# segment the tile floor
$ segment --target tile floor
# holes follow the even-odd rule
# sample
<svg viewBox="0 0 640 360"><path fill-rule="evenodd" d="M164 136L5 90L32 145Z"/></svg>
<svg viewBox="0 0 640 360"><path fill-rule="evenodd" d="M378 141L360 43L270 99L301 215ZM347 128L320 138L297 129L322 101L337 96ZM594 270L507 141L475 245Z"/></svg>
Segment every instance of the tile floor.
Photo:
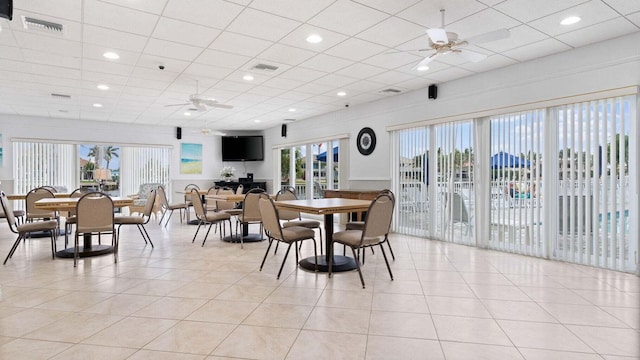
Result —
<svg viewBox="0 0 640 360"><path fill-rule="evenodd" d="M246 244L243 251L239 245L222 242L212 233L205 246L190 243L196 226L180 224L176 217L166 229L150 222L147 226L156 248L146 247L135 227L122 228L120 262L116 265L110 255L82 260L75 270L71 259L51 259L48 240L35 238L20 246L12 259L0 269L0 359L361 359L605 359L609 360L640 359L640 278L632 275L398 235L391 236L396 258L392 265L396 281L391 281L379 252L367 255L363 270L367 287L362 290L356 272L336 274L333 278L297 269L292 252L279 281L275 277L284 253L283 246L275 257L271 253L262 272L258 270L267 242ZM2 223L0 230L0 254L4 257L15 238ZM303 248L304 255L313 254L310 243Z"/></svg>

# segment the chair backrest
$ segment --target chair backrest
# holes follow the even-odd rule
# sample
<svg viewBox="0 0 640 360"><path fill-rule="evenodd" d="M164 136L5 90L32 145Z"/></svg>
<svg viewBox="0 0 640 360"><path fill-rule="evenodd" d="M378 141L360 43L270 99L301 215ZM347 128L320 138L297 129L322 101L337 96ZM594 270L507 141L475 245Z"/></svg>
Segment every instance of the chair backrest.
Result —
<svg viewBox="0 0 640 360"><path fill-rule="evenodd" d="M260 221L261 218L259 206L259 202L260 194L264 193L264 189L255 188L250 190L245 194L243 206L243 214L242 216L244 221Z"/></svg>
<svg viewBox="0 0 640 360"><path fill-rule="evenodd" d="M198 185L194 184L189 184L185 186L184 191L185 193L184 198L186 203L189 203L193 201L192 198L192 191L193 189L198 190L200 190L200 187ZM198 192L197 196L200 196Z"/></svg>
<svg viewBox="0 0 640 360"><path fill-rule="evenodd" d="M370 205L368 210L363 232L363 238L386 236L390 230L392 220L394 205L395 205L393 196L387 193L380 193Z"/></svg>
<svg viewBox="0 0 640 360"><path fill-rule="evenodd" d="M280 190L276 195L276 201L285 200L296 200L297 197L293 191L289 188L285 188ZM287 221L296 219L300 219L300 213L295 211L287 210L279 210L279 218L282 220L287 220Z"/></svg>
<svg viewBox="0 0 640 360"><path fill-rule="evenodd" d="M57 193L58 191L56 187L48 185L44 185L40 187L48 190L52 192L53 193Z"/></svg>
<svg viewBox="0 0 640 360"><path fill-rule="evenodd" d="M92 232L98 232L113 231L114 227L114 205L112 200L108 195L101 192L90 192L81 196L76 205L77 219L77 231L81 233Z"/></svg>
<svg viewBox="0 0 640 360"><path fill-rule="evenodd" d="M54 198L54 194L47 188L43 187L39 187L31 190L27 193L25 200L26 209L27 217L29 218L46 217L50 217L52 212L51 210L47 210L39 209L35 208L35 202L41 199L48 198Z"/></svg>
<svg viewBox="0 0 640 360"><path fill-rule="evenodd" d="M244 186L241 184L240 183L236 189L235 193L238 194L243 194L244 192Z"/></svg>
<svg viewBox="0 0 640 360"><path fill-rule="evenodd" d="M72 191L70 195L71 198L78 198L82 196L83 194L82 190L81 188L77 188ZM69 216L77 215L75 209L68 211Z"/></svg>
<svg viewBox="0 0 640 360"><path fill-rule="evenodd" d="M267 194L263 193L258 195L259 203L258 205L263 226L265 230L270 237L282 240L283 239L282 230L280 223L279 213L275 206L272 200Z"/></svg>
<svg viewBox="0 0 640 360"><path fill-rule="evenodd" d="M5 193L2 190L0 193L0 201L2 206L1 206L6 218L9 225L11 231L15 233L17 233L17 220L14 215L12 207L7 198Z"/></svg>
<svg viewBox="0 0 640 360"><path fill-rule="evenodd" d="M222 200L217 200L216 203L216 207L217 211L221 211L234 209L235 207L235 202L226 201ZM219 189L217 193L217 194L222 195L234 195L235 193L232 188L228 188L224 187L226 188Z"/></svg>
<svg viewBox="0 0 640 360"><path fill-rule="evenodd" d="M158 186L156 190L156 193L159 200L161 204L164 208L168 208L169 206L168 201L165 190L163 186Z"/></svg>
<svg viewBox="0 0 640 360"><path fill-rule="evenodd" d="M193 200L192 202L195 212L197 218L201 220L206 220L206 211L202 202L202 200L199 194L198 189L192 189L191 192L191 196Z"/></svg>
<svg viewBox="0 0 640 360"><path fill-rule="evenodd" d="M143 216L147 218L148 219L153 211L154 205L157 197L156 194L157 190L152 189L143 209Z"/></svg>

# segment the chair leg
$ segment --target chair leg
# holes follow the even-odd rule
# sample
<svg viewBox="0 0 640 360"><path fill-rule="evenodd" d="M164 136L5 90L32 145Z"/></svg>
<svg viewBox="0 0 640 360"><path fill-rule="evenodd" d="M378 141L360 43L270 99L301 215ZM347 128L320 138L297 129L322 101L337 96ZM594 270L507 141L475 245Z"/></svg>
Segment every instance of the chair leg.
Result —
<svg viewBox="0 0 640 360"><path fill-rule="evenodd" d="M139 224L138 227L142 229L142 230L146 236L146 238L152 247L153 248L154 246L149 235L144 226L144 224ZM118 237L119 239L119 234Z"/></svg>
<svg viewBox="0 0 640 360"><path fill-rule="evenodd" d="M142 229L141 229L139 224L136 224L137 227L140 233L143 238L143 239L145 242L145 244L147 244L147 240L145 235L142 231ZM121 225L119 226L118 227L118 236L119 238L120 229Z"/></svg>
<svg viewBox="0 0 640 360"><path fill-rule="evenodd" d="M116 233L114 232L112 232L112 242L114 245L114 263L117 263L118 261L118 247L119 249L118 237Z"/></svg>
<svg viewBox="0 0 640 360"><path fill-rule="evenodd" d="M206 241L210 231L214 224L213 222L211 223L210 223L209 227L205 235L203 242L201 246L203 247ZM218 224L216 223L215 223L216 225Z"/></svg>
<svg viewBox="0 0 640 360"><path fill-rule="evenodd" d="M174 211L175 210L171 210L171 211L165 223L164 227L166 228L166 225L167 227L169 220L170 222L170 218L171 218Z"/></svg>
<svg viewBox="0 0 640 360"><path fill-rule="evenodd" d="M77 267L77 263L79 256L79 247L78 238L78 234L77 229L74 238L74 267Z"/></svg>
<svg viewBox="0 0 640 360"><path fill-rule="evenodd" d="M271 238L268 239L269 242L268 247L263 258L261 265L259 270L262 271L264 263L265 263L267 256L270 250L270 248L273 242L273 239Z"/></svg>
<svg viewBox="0 0 640 360"><path fill-rule="evenodd" d="M317 246L315 238L312 238L314 245L314 250L315 268L315 272L318 272L318 259L317 250Z"/></svg>
<svg viewBox="0 0 640 360"><path fill-rule="evenodd" d="M16 249L20 242L24 237L24 234L19 234L18 238L16 240L13 245L3 263L3 266L7 262L9 258L11 258Z"/></svg>
<svg viewBox="0 0 640 360"><path fill-rule="evenodd" d="M202 219L201 221L200 219L199 222L197 226L197 229L192 240L192 242L193 244L199 231L200 227L203 223Z"/></svg>
<svg viewBox="0 0 640 360"><path fill-rule="evenodd" d="M379 244L388 269L389 274L392 281L394 280L392 272L390 268L388 260L386 254L382 245L382 243Z"/></svg>
<svg viewBox="0 0 640 360"><path fill-rule="evenodd" d="M328 255L329 253L328 272L328 277L331 278L332 276L333 257L334 256L333 251L333 243L332 241L329 245L329 249L327 249ZM317 265L317 260L316 263Z"/></svg>
<svg viewBox="0 0 640 360"><path fill-rule="evenodd" d="M274 255L276 255L278 249L279 241L278 243L277 241L276 246L274 249Z"/></svg>
<svg viewBox="0 0 640 360"><path fill-rule="evenodd" d="M387 237L386 242L388 247L393 260L395 261L395 256L391 246L388 238Z"/></svg>
<svg viewBox="0 0 640 360"><path fill-rule="evenodd" d="M163 208L162 210L162 214L158 223L158 225L161 225L164 218L166 214L167 210Z"/></svg>
<svg viewBox="0 0 640 360"><path fill-rule="evenodd" d="M354 256L358 273L359 274L363 289L365 288L365 284L361 270L359 258L357 257L356 252L354 248L350 248L352 249L353 256ZM365 253L363 250L363 254Z"/></svg>
<svg viewBox="0 0 640 360"><path fill-rule="evenodd" d="M291 248L291 245L295 243L289 243L289 245L285 254L284 258L277 276L277 279L279 279L285 263L288 255Z"/></svg>

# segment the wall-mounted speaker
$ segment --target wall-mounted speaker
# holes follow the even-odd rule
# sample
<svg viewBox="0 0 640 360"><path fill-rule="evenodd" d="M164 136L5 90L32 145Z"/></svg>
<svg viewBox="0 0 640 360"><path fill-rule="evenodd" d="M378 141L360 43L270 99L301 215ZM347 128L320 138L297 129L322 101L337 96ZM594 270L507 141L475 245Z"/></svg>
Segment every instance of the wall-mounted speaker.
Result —
<svg viewBox="0 0 640 360"><path fill-rule="evenodd" d="M12 20L13 7L13 0L0 0L0 18L5 18L9 20Z"/></svg>
<svg viewBox="0 0 640 360"><path fill-rule="evenodd" d="M287 135L287 126L286 124L282 124L281 129L281 135L282 137L286 137Z"/></svg>
<svg viewBox="0 0 640 360"><path fill-rule="evenodd" d="M434 84L433 84L428 87L428 98L431 99L436 99L437 97L437 86Z"/></svg>
<svg viewBox="0 0 640 360"><path fill-rule="evenodd" d="M182 139L182 131L181 127L177 127L176 130L176 137L178 140Z"/></svg>

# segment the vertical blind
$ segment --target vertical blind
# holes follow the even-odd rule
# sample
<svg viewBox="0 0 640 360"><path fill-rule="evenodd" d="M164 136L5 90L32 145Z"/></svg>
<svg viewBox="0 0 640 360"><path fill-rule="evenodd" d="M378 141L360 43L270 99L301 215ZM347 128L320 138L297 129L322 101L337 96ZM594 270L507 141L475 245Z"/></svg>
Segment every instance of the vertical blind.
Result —
<svg viewBox="0 0 640 360"><path fill-rule="evenodd" d="M141 147L121 146L121 187L123 196L135 194L139 191L139 186L144 183L160 183L165 185L167 194L171 194L170 169L171 149L164 147Z"/></svg>
<svg viewBox="0 0 640 360"><path fill-rule="evenodd" d="M13 142L13 156L14 192L20 194L24 194L34 188L45 185L54 186L65 186L69 191L76 187L78 183L78 172L76 168L76 145L70 144L57 144L34 142ZM16 203L17 207L21 203Z"/></svg>

